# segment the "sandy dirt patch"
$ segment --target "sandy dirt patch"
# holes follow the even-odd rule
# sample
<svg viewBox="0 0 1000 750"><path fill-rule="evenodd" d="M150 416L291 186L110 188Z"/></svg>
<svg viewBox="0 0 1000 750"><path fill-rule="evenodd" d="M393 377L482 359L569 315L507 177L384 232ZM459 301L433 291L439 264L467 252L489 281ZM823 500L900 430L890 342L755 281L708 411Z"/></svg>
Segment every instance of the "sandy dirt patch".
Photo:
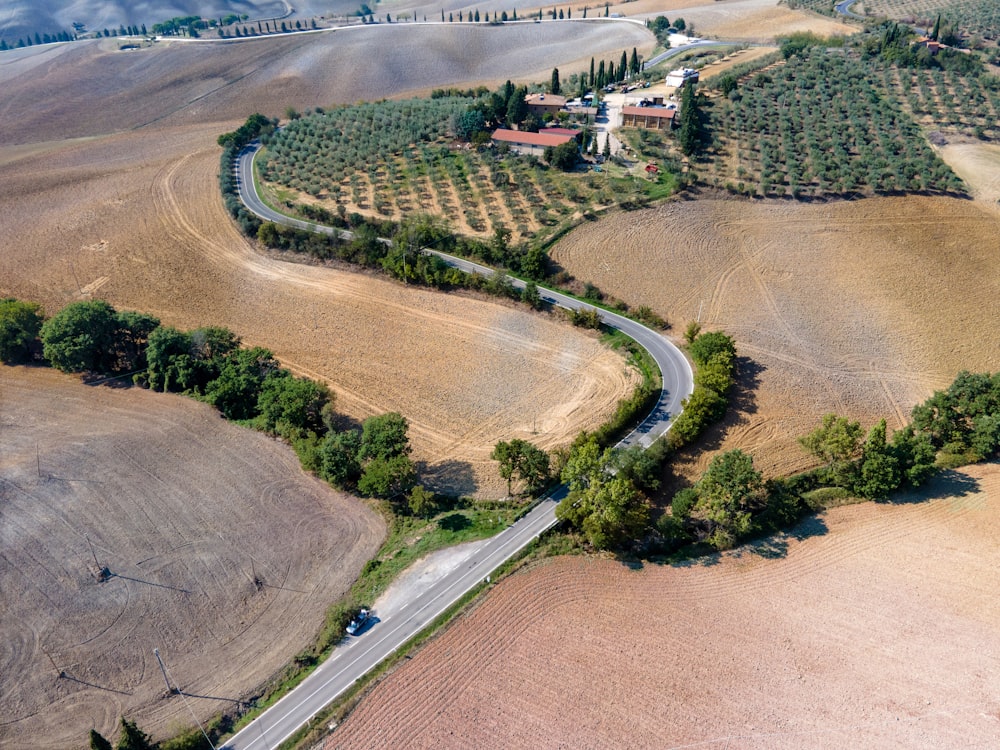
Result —
<svg viewBox="0 0 1000 750"><path fill-rule="evenodd" d="M749 403L709 440L712 447L749 449L767 475L784 474L807 468L811 462L796 440L815 426L824 413L834 411L869 424L884 416L894 428L906 422L912 406L949 384L958 370L996 371L1000 366L1000 263L995 252L1000 221L971 201L942 198L908 197L808 205L776 201L704 200L672 203L649 211L619 214L570 234L554 248L553 257L571 273L634 305L648 304L679 328L699 317L708 329L722 329L733 335L756 384ZM711 456L711 451L682 471L697 475Z"/></svg>
<svg viewBox="0 0 1000 750"><path fill-rule="evenodd" d="M203 719L230 707L275 673L320 631L327 606L343 595L386 534L382 519L362 503L302 473L292 451L263 435L228 424L209 406L178 396L87 385L52 370L0 367L0 631L0 701L4 706L0 742L5 747L63 748L82 745L91 726L112 737L119 714L138 716L144 729L159 734L191 723L189 711L178 697L169 698L152 650L158 647L174 682L190 695L189 704ZM104 583L97 582L97 561L114 575ZM59 680L53 661L68 677Z"/></svg>
<svg viewBox="0 0 1000 750"><path fill-rule="evenodd" d="M836 509L763 546L677 567L648 566L636 571L610 560L561 557L504 580L481 605L386 678L331 736L326 748L431 747L714 748L891 748L989 747L1000 743L1000 604L994 594L1000 555L1000 465L972 468L936 482L927 496L907 498L897 505L867 504Z"/></svg>
<svg viewBox="0 0 1000 750"><path fill-rule="evenodd" d="M1000 151L1000 145L977 142L955 142L936 149L942 158L970 188L974 199L994 211L1000 210Z"/></svg>
<svg viewBox="0 0 1000 750"><path fill-rule="evenodd" d="M472 556L488 540L477 540L434 552L415 562L401 574L372 606L373 614L383 620L397 613L400 609L417 600L436 582L458 567Z"/></svg>

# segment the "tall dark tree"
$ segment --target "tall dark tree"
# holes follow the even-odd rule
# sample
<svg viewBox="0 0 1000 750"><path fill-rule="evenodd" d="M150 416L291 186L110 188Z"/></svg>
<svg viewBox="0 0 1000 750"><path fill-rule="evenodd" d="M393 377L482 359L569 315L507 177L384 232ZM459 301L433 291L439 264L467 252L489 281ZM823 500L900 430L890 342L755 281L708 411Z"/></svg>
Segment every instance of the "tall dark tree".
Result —
<svg viewBox="0 0 1000 750"><path fill-rule="evenodd" d="M110 742L98 732L91 728L89 735L89 744L90 750L112 750L112 746Z"/></svg>
<svg viewBox="0 0 1000 750"><path fill-rule="evenodd" d="M135 722L131 722L122 717L120 735L114 750L156 750L158 747L145 732L140 729Z"/></svg>
<svg viewBox="0 0 1000 750"><path fill-rule="evenodd" d="M527 95L527 89L523 85L515 88L508 101L507 106L507 118L508 122L514 125L519 125L524 122L529 113L528 105L525 99Z"/></svg>
<svg viewBox="0 0 1000 750"><path fill-rule="evenodd" d="M629 64L629 70L632 75L637 75L640 71L640 65L636 47L633 47Z"/></svg>
<svg viewBox="0 0 1000 750"><path fill-rule="evenodd" d="M871 428L863 447L859 477L855 489L857 493L867 498L877 500L883 499L899 487L902 479L897 458L886 442L886 423L884 419Z"/></svg>
<svg viewBox="0 0 1000 750"><path fill-rule="evenodd" d="M678 142L682 152L688 156L694 155L700 149L701 137L700 114L693 84L687 83L682 90L680 112L680 127L678 135Z"/></svg>
<svg viewBox="0 0 1000 750"><path fill-rule="evenodd" d="M553 68L551 75L550 89L550 93L554 95L560 94L561 89L559 72L558 68Z"/></svg>
<svg viewBox="0 0 1000 750"><path fill-rule="evenodd" d="M623 50L620 59L618 69L618 80L623 80L627 77L628 67L628 60L626 51Z"/></svg>
<svg viewBox="0 0 1000 750"><path fill-rule="evenodd" d="M595 76L595 62L593 56L590 61L589 74L589 84L591 87L595 86L596 81Z"/></svg>

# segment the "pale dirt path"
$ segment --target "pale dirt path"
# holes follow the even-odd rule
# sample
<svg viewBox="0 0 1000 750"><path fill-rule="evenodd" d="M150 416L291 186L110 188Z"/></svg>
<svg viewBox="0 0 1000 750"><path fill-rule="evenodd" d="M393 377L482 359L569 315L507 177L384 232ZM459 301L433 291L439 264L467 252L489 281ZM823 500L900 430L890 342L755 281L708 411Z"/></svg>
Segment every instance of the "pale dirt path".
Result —
<svg viewBox="0 0 1000 750"><path fill-rule="evenodd" d="M329 739L325 748L430 747L716 748L789 749L991 747L1000 742L1000 603L994 593L1000 559L1000 465L977 466L934 483L929 492L894 505L866 504L836 509L762 545L676 567L649 565L637 571L610 559L558 558L502 581L488 598L381 682Z"/></svg>

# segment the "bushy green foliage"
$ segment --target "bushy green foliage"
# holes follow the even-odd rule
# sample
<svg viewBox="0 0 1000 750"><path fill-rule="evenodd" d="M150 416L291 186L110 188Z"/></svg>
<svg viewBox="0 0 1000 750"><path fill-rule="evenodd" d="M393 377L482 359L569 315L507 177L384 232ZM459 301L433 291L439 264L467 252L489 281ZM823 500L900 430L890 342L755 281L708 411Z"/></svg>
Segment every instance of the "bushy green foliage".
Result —
<svg viewBox="0 0 1000 750"><path fill-rule="evenodd" d="M29 357L32 345L37 341L44 319L41 306L36 303L23 302L13 298L0 299L0 362L11 363L23 361Z"/></svg>
<svg viewBox="0 0 1000 750"><path fill-rule="evenodd" d="M126 311L118 312L107 302L95 300L69 304L44 323L40 330L44 356L55 367L65 372L127 373L145 367L145 343L150 334L160 323L152 316Z"/></svg>
<svg viewBox="0 0 1000 750"><path fill-rule="evenodd" d="M500 475L507 483L507 495L512 495L512 482L515 476L525 484L529 494L541 489L550 479L550 460L547 453L529 442L515 438L510 441L499 441L495 446L490 457L497 462Z"/></svg>
<svg viewBox="0 0 1000 750"><path fill-rule="evenodd" d="M728 402L726 397L734 382L736 351L734 339L723 332L697 333L687 348L696 366L694 392L683 402L683 410L673 423L669 436L670 444L676 448L690 443L710 424L722 419L726 411Z"/></svg>
<svg viewBox="0 0 1000 750"><path fill-rule="evenodd" d="M597 549L612 549L621 548L644 535L649 524L650 510L648 501L627 476L611 473L616 461L613 448L602 452L595 438L591 437L573 448L562 474L563 481L569 485L569 493L556 508L556 516L582 532L590 544Z"/></svg>

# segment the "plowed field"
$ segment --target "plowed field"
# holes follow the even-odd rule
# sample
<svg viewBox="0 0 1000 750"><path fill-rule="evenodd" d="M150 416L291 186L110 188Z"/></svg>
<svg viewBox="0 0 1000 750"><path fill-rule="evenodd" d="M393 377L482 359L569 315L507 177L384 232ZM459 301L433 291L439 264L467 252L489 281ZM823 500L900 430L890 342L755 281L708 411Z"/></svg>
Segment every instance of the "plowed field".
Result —
<svg viewBox="0 0 1000 750"><path fill-rule="evenodd" d="M895 428L907 420L911 407L951 381L960 369L997 371L1000 360L1000 262L995 249L1000 226L995 214L972 202L941 198L907 197L811 205L776 202L700 200L611 217L567 236L552 254L572 274L634 304L648 304L679 327L700 316L707 329L722 329L733 335L757 382L749 403L724 428L720 448L750 449L758 466L770 476L806 469L810 461L795 439L816 426L823 413L834 411L869 424L884 416ZM712 457L708 454L687 470L693 475Z"/></svg>
<svg viewBox="0 0 1000 750"><path fill-rule="evenodd" d="M202 717L229 708L276 672L321 630L326 608L346 591L385 535L384 521L360 502L302 473L291 450L262 435L227 423L211 408L184 397L90 386L51 370L0 367L0 627L0 705L0 747L80 748L91 726L111 737L119 715L138 716L144 729L159 734L192 721L181 697L164 697L166 688L152 650L158 647L173 682ZM98 564L112 573L104 583L97 580Z"/></svg>
<svg viewBox="0 0 1000 750"><path fill-rule="evenodd" d="M502 581L482 604L378 685L328 740L326 749L402 747L411 748L608 747L790 749L993 747L1000 743L1000 602L995 595L1000 553L1000 467L994 463L936 481L927 495L904 498L898 505L867 504L836 509L796 529L794 535L687 566L632 569L611 560L560 557Z"/></svg>
<svg viewBox="0 0 1000 750"><path fill-rule="evenodd" d="M433 487L460 492L499 496L504 486L488 456L497 440L523 437L550 449L601 423L637 382L618 355L605 349L593 337L546 318L503 304L428 292L347 271L293 264L261 256L234 228L222 206L216 182L219 153L215 137L255 109L279 115L288 104L301 108L486 77L486 61L513 75L560 61L574 45L612 49L650 39L640 26L598 30L593 25L528 25L498 29L430 27L373 29L232 44L178 44L123 54L88 43L55 48L14 53L0 60L0 79L11 94L0 110L0 200L6 217L0 243L0 293L38 300L52 311L77 298L101 297L118 306L148 311L177 326L224 325L236 331L249 344L268 346L294 371L330 382L340 410L357 419L393 409L410 419L416 460L428 463ZM392 51L381 66L369 66L366 50L383 42Z"/></svg>

